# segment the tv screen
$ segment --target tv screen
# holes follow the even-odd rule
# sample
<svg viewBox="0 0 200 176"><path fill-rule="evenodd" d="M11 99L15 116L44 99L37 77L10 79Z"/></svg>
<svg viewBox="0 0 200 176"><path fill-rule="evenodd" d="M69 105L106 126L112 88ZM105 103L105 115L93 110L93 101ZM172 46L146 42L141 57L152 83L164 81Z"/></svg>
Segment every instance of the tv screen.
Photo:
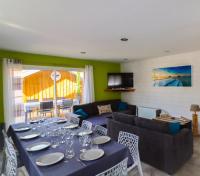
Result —
<svg viewBox="0 0 200 176"><path fill-rule="evenodd" d="M133 88L133 73L108 73L108 88Z"/></svg>

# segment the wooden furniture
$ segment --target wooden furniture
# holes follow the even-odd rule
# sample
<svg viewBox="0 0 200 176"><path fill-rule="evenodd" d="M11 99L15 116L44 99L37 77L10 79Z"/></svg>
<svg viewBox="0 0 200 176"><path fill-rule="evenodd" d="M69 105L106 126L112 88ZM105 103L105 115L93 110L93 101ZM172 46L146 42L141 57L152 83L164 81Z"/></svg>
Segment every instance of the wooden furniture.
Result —
<svg viewBox="0 0 200 176"><path fill-rule="evenodd" d="M164 116L160 116L162 117L158 117L153 120L155 120L169 122L180 122L180 124L182 128L185 127L189 127L191 124L191 120L188 119L184 117L178 117Z"/></svg>
<svg viewBox="0 0 200 176"><path fill-rule="evenodd" d="M114 92L133 92L136 90L133 88L114 88L112 89L105 89L105 91Z"/></svg>
<svg viewBox="0 0 200 176"><path fill-rule="evenodd" d="M196 136L200 136L199 132L198 131L198 116L197 112L199 112L200 110L200 109L199 105L196 104L192 104L190 108L190 111L194 112L193 116L192 114L193 122L193 135Z"/></svg>

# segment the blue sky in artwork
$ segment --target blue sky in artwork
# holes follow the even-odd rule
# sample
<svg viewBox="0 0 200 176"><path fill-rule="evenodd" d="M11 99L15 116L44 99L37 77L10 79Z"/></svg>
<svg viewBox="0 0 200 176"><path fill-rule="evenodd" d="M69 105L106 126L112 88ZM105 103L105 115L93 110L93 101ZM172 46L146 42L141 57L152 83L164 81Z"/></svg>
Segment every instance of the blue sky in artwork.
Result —
<svg viewBox="0 0 200 176"><path fill-rule="evenodd" d="M164 73L173 74L191 74L191 66L189 65L187 66L182 66L174 67L160 68L155 69L155 71L166 72Z"/></svg>

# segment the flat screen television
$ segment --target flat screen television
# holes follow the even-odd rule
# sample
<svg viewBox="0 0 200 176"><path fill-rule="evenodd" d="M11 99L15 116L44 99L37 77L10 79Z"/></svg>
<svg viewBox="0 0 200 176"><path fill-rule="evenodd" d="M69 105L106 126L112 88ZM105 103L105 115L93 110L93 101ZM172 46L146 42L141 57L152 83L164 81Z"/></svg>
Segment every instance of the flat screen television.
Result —
<svg viewBox="0 0 200 176"><path fill-rule="evenodd" d="M134 84L133 75L133 73L108 73L108 89L120 88L124 89L129 88L133 88Z"/></svg>

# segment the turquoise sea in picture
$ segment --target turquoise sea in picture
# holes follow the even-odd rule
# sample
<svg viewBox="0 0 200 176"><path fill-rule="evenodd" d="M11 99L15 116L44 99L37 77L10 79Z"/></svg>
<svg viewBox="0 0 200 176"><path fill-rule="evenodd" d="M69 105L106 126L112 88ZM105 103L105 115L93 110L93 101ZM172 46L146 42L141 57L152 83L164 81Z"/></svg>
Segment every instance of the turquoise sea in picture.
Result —
<svg viewBox="0 0 200 176"><path fill-rule="evenodd" d="M165 86L172 87L190 87L192 86L191 75L191 65L189 65L185 66L169 67L163 68L159 68L153 69L153 78L154 84L152 84L156 87L167 87Z"/></svg>

